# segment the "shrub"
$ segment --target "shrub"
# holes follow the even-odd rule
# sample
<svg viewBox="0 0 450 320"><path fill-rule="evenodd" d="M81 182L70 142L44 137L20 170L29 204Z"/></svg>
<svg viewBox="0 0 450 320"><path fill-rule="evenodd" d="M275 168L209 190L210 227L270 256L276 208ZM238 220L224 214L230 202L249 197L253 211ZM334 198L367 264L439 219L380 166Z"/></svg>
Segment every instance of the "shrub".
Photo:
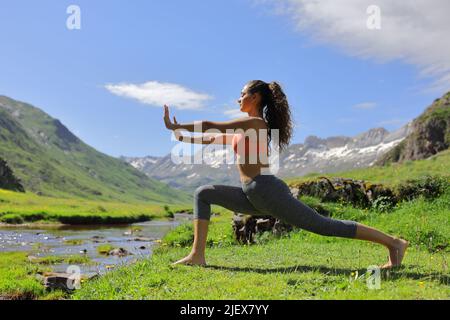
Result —
<svg viewBox="0 0 450 320"><path fill-rule="evenodd" d="M377 198L372 202L372 209L373 209L379 212L387 212L391 210L395 205L395 202L393 198L391 197L385 196L381 196Z"/></svg>
<svg viewBox="0 0 450 320"><path fill-rule="evenodd" d="M167 205L164 205L165 217L172 218L174 218L174 214L172 210L169 209L171 208Z"/></svg>
<svg viewBox="0 0 450 320"><path fill-rule="evenodd" d="M12 224L20 224L24 223L24 220L20 215L16 214L6 214L0 218L0 222L1 221L5 223Z"/></svg>
<svg viewBox="0 0 450 320"><path fill-rule="evenodd" d="M422 196L428 199L435 198L444 193L447 188L449 188L449 182L447 177L435 176L426 176L420 179L408 180L404 183L397 186L396 191L397 196L399 200L404 200L408 201L418 197Z"/></svg>

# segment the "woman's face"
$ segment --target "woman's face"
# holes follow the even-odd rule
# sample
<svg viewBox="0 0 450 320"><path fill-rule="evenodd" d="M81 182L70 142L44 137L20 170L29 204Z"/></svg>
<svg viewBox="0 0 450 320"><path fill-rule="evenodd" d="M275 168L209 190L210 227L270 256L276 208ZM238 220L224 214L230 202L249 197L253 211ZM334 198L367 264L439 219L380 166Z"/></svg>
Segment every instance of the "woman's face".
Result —
<svg viewBox="0 0 450 320"><path fill-rule="evenodd" d="M255 109L257 107L258 103L257 94L252 94L248 92L248 87L246 84L242 90L241 95L237 102L240 106L240 111L243 112L248 112Z"/></svg>

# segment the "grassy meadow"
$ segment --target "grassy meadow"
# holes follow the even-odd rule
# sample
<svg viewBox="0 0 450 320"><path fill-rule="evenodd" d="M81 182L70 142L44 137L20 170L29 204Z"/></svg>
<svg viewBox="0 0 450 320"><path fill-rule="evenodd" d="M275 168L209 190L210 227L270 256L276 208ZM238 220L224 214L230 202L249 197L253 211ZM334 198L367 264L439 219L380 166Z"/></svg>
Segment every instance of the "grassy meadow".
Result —
<svg viewBox="0 0 450 320"><path fill-rule="evenodd" d="M380 288L376 289L368 287L368 267L386 263L388 251L381 246L363 241L321 236L297 229L278 238L268 232L257 235L256 244L240 245L234 240L231 222L232 211L214 205L212 209L216 214L212 218L208 235L207 267L177 266L172 268L171 263L188 254L193 240L193 230L190 222L181 225L165 235L151 257L132 264L119 267L100 278L82 283L81 289L69 294L60 291L46 292L35 274L47 271L50 264L64 261L77 264L90 263L75 257L52 257L30 261L27 257L33 253L0 252L0 298L59 299L63 298L84 299L375 299L450 299L448 262L450 257L450 191L448 187L441 196L431 199L421 197L400 203L386 211L381 212L374 208L362 209L343 203L321 202L318 198L302 196L300 200L312 206L319 205L331 213L334 218L354 220L409 240L410 245L400 269L381 272ZM113 223L169 217L173 211L193 209L186 206L165 206L140 203L103 202L90 200L53 198L0 190L0 221L7 223ZM449 151L426 160L396 164L383 168L376 167L326 175L366 180L375 183L383 183L394 187L410 179L416 179L430 174L448 177ZM313 178L319 174L285 180L289 184Z"/></svg>
<svg viewBox="0 0 450 320"><path fill-rule="evenodd" d="M29 223L51 223L74 224L109 224L130 223L146 221L153 219L163 218L171 216L171 211L180 211L186 208L192 207L191 202L186 205L169 205L167 209L162 204L131 202L99 201L73 198L59 198L39 196L32 193L20 193L0 189L0 223L14 224Z"/></svg>
<svg viewBox="0 0 450 320"><path fill-rule="evenodd" d="M207 267L173 266L169 265L189 253L193 238L192 225L188 223L180 226L166 235L152 257L130 266L121 267L96 280L84 284L82 288L74 293L73 299L388 299L450 299L450 283L448 266L450 255L450 190L446 189L438 198L428 199L422 197L399 203L393 208L382 213L374 209L360 209L341 203L322 203L313 197L301 197L301 201L311 205L318 203L331 212L333 218L354 220L408 240L410 244L401 268L381 272L380 288L368 287L369 266L385 264L389 252L382 246L357 240L321 236L297 229L290 233L278 238L269 233L258 235L256 245L238 245L233 238L231 222L232 212L223 208L213 206L220 214L212 218L208 236ZM448 176L449 152L444 152L430 159L402 164L394 164L388 167L363 169L327 175L366 180L395 186L409 179L419 178L428 174ZM285 180L289 182L303 181L314 176Z"/></svg>

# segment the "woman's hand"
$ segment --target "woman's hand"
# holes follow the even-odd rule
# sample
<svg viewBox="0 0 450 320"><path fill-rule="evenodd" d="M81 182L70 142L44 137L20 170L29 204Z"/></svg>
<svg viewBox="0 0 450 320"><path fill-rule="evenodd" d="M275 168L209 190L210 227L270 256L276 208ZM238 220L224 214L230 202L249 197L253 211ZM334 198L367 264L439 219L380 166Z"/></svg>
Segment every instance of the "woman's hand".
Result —
<svg viewBox="0 0 450 320"><path fill-rule="evenodd" d="M169 114L169 109L167 105L164 105L165 112L164 113L164 120L166 128L170 130L174 130L176 129L178 124L174 115L173 119L173 123L171 122Z"/></svg>

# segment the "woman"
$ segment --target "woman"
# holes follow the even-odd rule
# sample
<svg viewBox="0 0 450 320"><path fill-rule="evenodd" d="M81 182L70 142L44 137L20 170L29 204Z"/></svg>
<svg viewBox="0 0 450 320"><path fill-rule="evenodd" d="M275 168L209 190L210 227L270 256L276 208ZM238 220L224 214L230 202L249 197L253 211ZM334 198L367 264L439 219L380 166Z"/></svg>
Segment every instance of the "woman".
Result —
<svg viewBox="0 0 450 320"><path fill-rule="evenodd" d="M285 182L271 174L261 174L261 169L267 166L267 162L261 160L267 156L268 147L273 131L278 132L278 148L280 152L288 145L292 134L292 126L290 108L286 97L278 82L267 83L260 80L253 80L246 84L243 89L239 100L240 110L247 113L248 117L222 122L203 121L190 124L178 124L175 117L171 123L168 107L165 105L164 121L167 128L175 131L178 140L194 143L208 144L212 143L225 145L232 144L238 158L237 166L239 170L242 188L238 187L222 185L203 185L196 189L194 197L194 243L190 254L181 260L176 261L173 265L181 264L206 266L205 251L208 228L212 204L219 205L232 211L255 215L271 215L283 221L309 231L326 236L333 236L365 240L384 245L389 251L389 260L380 268L391 268L400 265L408 245L407 241L388 235L370 227L351 221L333 219L322 216L293 196ZM248 143L244 144L246 152L242 153L242 148L236 148L244 136L225 132L231 130L242 130L247 132L252 130L268 132L266 141L257 141L256 145L261 147L258 153L263 155L256 161L248 161L250 156L255 154L248 151ZM192 132L203 132L201 136L191 137L181 135L177 129L182 129ZM204 131L215 129L219 133L209 134Z"/></svg>

